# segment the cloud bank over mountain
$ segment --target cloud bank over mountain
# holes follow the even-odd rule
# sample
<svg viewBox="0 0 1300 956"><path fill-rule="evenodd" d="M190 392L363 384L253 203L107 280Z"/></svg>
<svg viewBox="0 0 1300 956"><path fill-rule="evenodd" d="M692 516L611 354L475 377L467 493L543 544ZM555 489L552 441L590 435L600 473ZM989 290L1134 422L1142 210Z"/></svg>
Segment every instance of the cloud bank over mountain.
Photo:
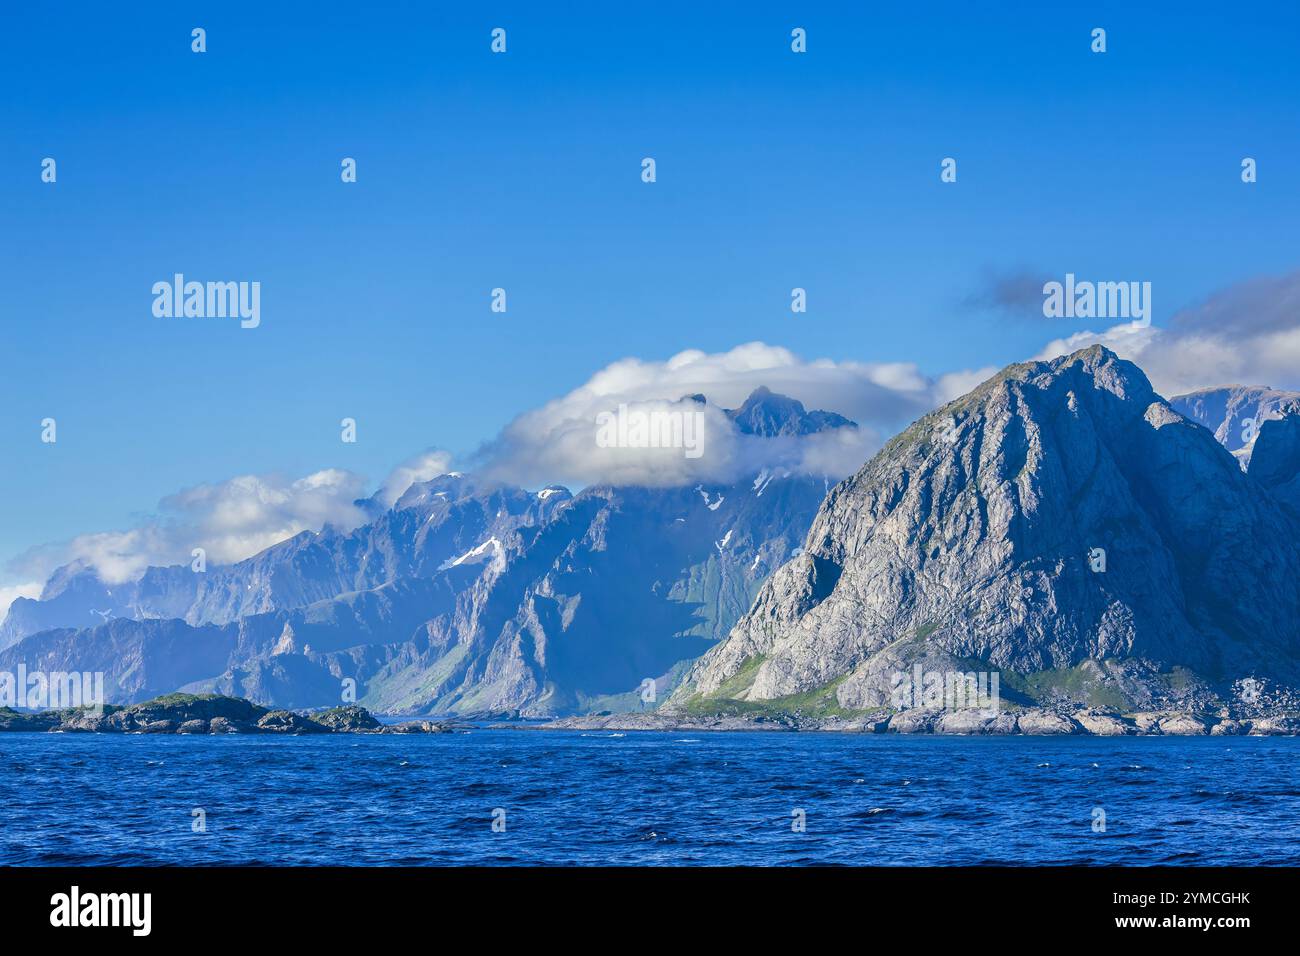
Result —
<svg viewBox="0 0 1300 956"><path fill-rule="evenodd" d="M365 478L343 469L325 469L294 480L277 475L243 475L224 481L187 488L158 502L157 513L135 528L82 535L70 541L33 548L10 563L10 573L25 583L0 591L0 611L4 611L16 596L26 596L58 566L76 562L95 568L105 583L114 584L136 579L149 565L190 564L193 548L204 548L207 562L218 565L243 559L304 530L318 530L329 523L346 530L365 521L365 512L354 502L365 492Z"/></svg>
<svg viewBox="0 0 1300 956"><path fill-rule="evenodd" d="M376 495L376 500L385 508L391 507L412 484L430 480L448 472L452 462L451 453L442 450L430 449L408 459L396 467L385 480Z"/></svg>
<svg viewBox="0 0 1300 956"><path fill-rule="evenodd" d="M765 469L841 477L854 471L895 429L935 406L961 393L991 373L992 369L958 372L936 378L925 376L915 363L838 362L828 359L806 360L785 348L752 341L718 354L689 349L660 362L629 357L606 366L580 387L516 418L476 453L470 467L506 481L532 487L552 481L578 485L613 483L663 487L702 481L727 481ZM702 452L698 457L685 456L680 448L603 448L596 440L598 415L624 406L648 414L679 414L695 411L704 416ZM755 389L762 387L799 399L806 407L832 410L858 423L860 428L762 439L743 435L723 410L738 408ZM691 396L705 396L708 405L679 400Z"/></svg>
<svg viewBox="0 0 1300 956"><path fill-rule="evenodd" d="M577 487L599 484L669 487L707 482L728 482L761 472L840 478L855 471L899 426L978 383L993 370L962 371L932 378L911 363L872 363L807 360L784 348L753 341L721 353L688 350L661 361L626 358L604 367L578 388L516 418L471 456L466 466L486 478L535 489L555 482ZM331 524L345 530L362 523L366 511L357 504L369 488L365 477L343 469L327 469L297 479L253 474L185 489L159 502L156 514L134 528L82 535L70 541L36 547L9 563L9 579L17 583L0 594L0 614L19 594L31 595L56 567L77 561L93 567L108 584L135 579L147 566L189 563L194 547L203 547L211 564L239 561L297 533ZM755 389L764 387L796 398L809 407L838 412L861 426L765 437L746 433L726 411L739 408ZM622 404L630 412L699 415L699 454L687 456L682 448L603 447L596 439L600 414L616 412ZM448 472L454 461L448 452L431 448L401 463L380 483L373 501L390 508L410 485Z"/></svg>
<svg viewBox="0 0 1300 956"><path fill-rule="evenodd" d="M1198 305L1175 314L1164 328L1127 322L1099 331L1083 331L1050 343L1035 357L1045 361L1097 343L1142 366L1159 393L1170 396L1209 386L1232 384L1268 385L1283 388L1300 388L1300 269L1283 275L1259 277L1244 281L1212 295Z"/></svg>
<svg viewBox="0 0 1300 956"><path fill-rule="evenodd" d="M763 471L839 478L852 473L903 425L971 389L995 372L994 366L927 376L917 364L806 359L786 348L755 341L722 352L684 351L662 361L630 357L609 364L576 389L517 416L463 464L484 477L535 489L555 482L575 487L602 484L660 487L729 481ZM363 476L343 469L326 469L298 478L252 474L186 489L159 502L156 514L130 529L82 535L70 541L35 547L10 562L0 590L0 616L16 596L32 596L56 567L76 561L95 567L106 582L133 580L148 566L190 562L193 547L205 547L209 563L237 562L299 532L331 524L347 530L367 517L359 502L371 487ZM1142 366L1159 393L1169 396L1228 382L1300 388L1300 272L1242 281L1175 315L1164 328L1128 322L1051 341L1034 358L1047 360L1097 343ZM797 399L808 408L838 412L860 426L762 438L744 432L729 414L760 386ZM631 413L699 414L700 454L687 456L681 448L607 447L597 441L599 416L622 407ZM448 452L431 448L399 464L378 486L373 502L388 509L411 484L448 472L454 461ZM1026 272L997 283L999 299L1023 307L1029 282Z"/></svg>

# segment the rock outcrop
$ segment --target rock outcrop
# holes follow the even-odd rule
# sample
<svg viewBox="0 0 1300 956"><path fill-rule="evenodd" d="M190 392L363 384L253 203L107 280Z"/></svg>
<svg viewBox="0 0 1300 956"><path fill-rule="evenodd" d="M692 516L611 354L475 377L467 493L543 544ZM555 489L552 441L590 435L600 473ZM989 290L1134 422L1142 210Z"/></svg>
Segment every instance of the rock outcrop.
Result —
<svg viewBox="0 0 1300 956"><path fill-rule="evenodd" d="M338 733L402 733L443 732L446 726L417 721L385 726L364 708L353 705L316 713L300 713L261 707L247 700L216 695L197 695L176 693L128 706L106 706L101 709L72 709L60 711L20 712L0 707L0 731L19 732L64 732L150 734L270 734L294 735Z"/></svg>

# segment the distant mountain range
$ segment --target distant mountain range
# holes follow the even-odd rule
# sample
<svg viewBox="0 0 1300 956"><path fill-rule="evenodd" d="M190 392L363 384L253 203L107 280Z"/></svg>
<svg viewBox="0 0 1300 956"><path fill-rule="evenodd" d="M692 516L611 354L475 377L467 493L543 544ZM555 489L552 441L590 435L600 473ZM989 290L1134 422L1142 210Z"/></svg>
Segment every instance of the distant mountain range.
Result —
<svg viewBox="0 0 1300 956"><path fill-rule="evenodd" d="M647 680L665 694L687 665L729 632L769 573L792 556L831 483L829 479L763 471L733 484L658 489L592 486L575 495L558 486L534 493L454 473L413 485L387 510L373 500L359 503L375 518L353 531L304 532L243 561L197 573L186 565L149 568L138 581L110 587L87 565L64 566L52 576L39 600L15 600L0 631L0 668L23 661L29 669L104 670L113 702L134 702L173 690L216 691L279 707L338 705L344 680L355 681L357 700L374 710L412 714L521 712L534 715L639 705ZM726 412L742 434L768 439L857 426L832 412L809 411L793 399L758 388L740 408Z"/></svg>
<svg viewBox="0 0 1300 956"><path fill-rule="evenodd" d="M151 568L136 582L110 587L85 565L61 568L38 600L16 600L0 630L0 669L103 670L114 702L133 703L174 690L235 694L272 707L328 707L341 703L341 688L355 683L357 701L374 711L407 714L567 714L648 709L751 714L771 711L860 713L888 705L892 680L909 670L998 670L1007 698L1042 705L1192 708L1223 699L1244 678L1300 689L1300 406L1295 393L1234 386L1163 400L1136 366L1097 346L1057 360L1011 366L968 394L912 424L846 481L765 471L725 485L522 490L455 473L412 485L391 507L360 501L373 520L352 531L305 532L236 564L196 573L187 566ZM760 388L728 416L745 435L774 439L857 427L846 419Z"/></svg>
<svg viewBox="0 0 1300 956"><path fill-rule="evenodd" d="M1284 391L1267 387L1234 385L1199 390L1172 398L1169 403L1177 412L1209 429L1219 441L1241 461L1243 469L1248 467L1255 440L1264 422L1283 418L1300 410L1300 392Z"/></svg>

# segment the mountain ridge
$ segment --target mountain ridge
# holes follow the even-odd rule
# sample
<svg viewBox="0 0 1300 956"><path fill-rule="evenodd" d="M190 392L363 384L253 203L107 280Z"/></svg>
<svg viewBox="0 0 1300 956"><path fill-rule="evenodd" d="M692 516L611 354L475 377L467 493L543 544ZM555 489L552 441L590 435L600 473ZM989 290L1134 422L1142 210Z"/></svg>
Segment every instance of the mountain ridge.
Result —
<svg viewBox="0 0 1300 956"><path fill-rule="evenodd" d="M33 658L47 668L89 660L112 672L125 703L173 690L244 696L267 706L314 707L337 703L339 686L350 680L364 705L385 713L547 716L655 708L684 720L714 713L862 715L890 705L891 681L907 670L997 670L1012 705L1207 708L1255 678L1281 694L1300 683L1299 566L1300 411L1284 406L1261 426L1249 471L1206 429L1159 396L1139 368L1099 346L1057 360L1014 364L898 433L851 477L840 482L766 470L733 484L653 489L592 485L574 494L555 486L533 493L453 474L414 484L372 522L350 532L305 532L247 560L241 572L217 572L192 620L111 620L96 627L46 630L0 653L0 667ZM741 431L777 440L853 423L759 388L731 416ZM54 578L53 596L80 594L82 569L69 568ZM167 595L170 576L193 573L183 566L151 577L147 593ZM323 567L322 597L294 577ZM1091 567L1094 548L1104 551L1102 572ZM192 661L176 659L186 640Z"/></svg>
<svg viewBox="0 0 1300 956"><path fill-rule="evenodd" d="M537 494L455 473L414 484L374 520L352 531L303 532L244 561L197 574L185 566L147 570L133 589L116 588L123 617L105 624L22 633L20 626L42 602L17 604L4 625L18 641L0 653L0 665L34 654L47 666L89 658L122 678L113 685L126 702L169 690L216 691L285 706L317 706L336 701L342 680L356 681L361 701L392 713L549 711L631 699L646 680L668 687L676 670L722 636L748 605L766 573L784 561L803 534L829 482L825 479L765 470L733 484L653 489L592 485L575 494L552 485ZM741 431L759 440L857 426L834 413L808 412L798 401L757 389L736 413ZM225 655L219 668L205 658L206 674L163 662L179 619L194 631L195 647ZM112 663L115 657L136 663L130 674ZM610 632L624 632L622 648L606 639Z"/></svg>

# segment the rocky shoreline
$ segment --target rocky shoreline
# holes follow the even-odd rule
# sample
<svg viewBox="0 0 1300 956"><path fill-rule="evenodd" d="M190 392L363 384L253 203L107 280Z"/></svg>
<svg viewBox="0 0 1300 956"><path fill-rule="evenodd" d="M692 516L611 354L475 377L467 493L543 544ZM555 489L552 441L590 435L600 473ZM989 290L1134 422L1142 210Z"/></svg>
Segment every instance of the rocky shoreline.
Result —
<svg viewBox="0 0 1300 956"><path fill-rule="evenodd" d="M1119 713L1096 709L1005 708L995 713L970 709L940 710L918 708L892 712L885 710L850 716L779 713L757 715L689 714L671 709L565 717L544 722L500 721L488 725L495 729L601 731L612 732L751 731L927 734L939 735L1122 736L1292 736L1300 734L1300 714L1279 711L1262 714L1233 714L1225 709L1215 714L1160 710ZM263 707L244 699L217 695L174 694L127 706L107 705L100 713L80 709L26 713L0 707L0 732L147 734L405 734L452 733L474 724L464 719L414 719L385 725L366 709L354 704L321 711L296 711Z"/></svg>
<svg viewBox="0 0 1300 956"><path fill-rule="evenodd" d="M781 731L961 735L1216 736L1292 736L1300 733L1300 715L1285 713L1245 716L1197 714L1179 711L1146 711L1124 714L1099 710L1057 711L1040 707L990 713L974 710L940 710L912 709L892 713L885 711L855 717L787 715L737 716L698 716L666 711L561 718L539 726L543 729L601 731Z"/></svg>

